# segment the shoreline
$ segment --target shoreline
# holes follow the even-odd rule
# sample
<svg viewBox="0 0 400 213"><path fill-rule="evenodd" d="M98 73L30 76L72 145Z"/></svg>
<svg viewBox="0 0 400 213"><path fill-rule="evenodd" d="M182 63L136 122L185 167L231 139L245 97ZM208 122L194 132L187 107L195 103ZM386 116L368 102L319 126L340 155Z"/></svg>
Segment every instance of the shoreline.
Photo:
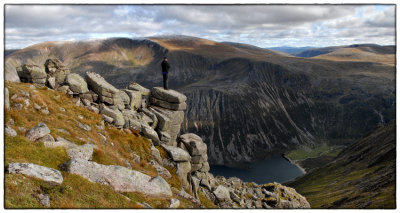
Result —
<svg viewBox="0 0 400 213"><path fill-rule="evenodd" d="M307 174L306 170L302 167L299 165L298 161L294 160L292 160L284 154L280 155L285 159L289 161L290 163L295 165L296 166L302 171L303 175Z"/></svg>

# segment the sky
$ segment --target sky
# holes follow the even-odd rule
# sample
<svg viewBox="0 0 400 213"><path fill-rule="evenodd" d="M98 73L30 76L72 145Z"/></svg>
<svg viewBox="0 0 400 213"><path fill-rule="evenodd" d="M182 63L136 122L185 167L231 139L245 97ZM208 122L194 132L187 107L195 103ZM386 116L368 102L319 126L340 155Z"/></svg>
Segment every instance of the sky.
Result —
<svg viewBox="0 0 400 213"><path fill-rule="evenodd" d="M296 47L311 46L315 47L332 46L366 43L373 43L383 45L395 45L395 5L272 5L264 4L262 5L5 5L4 19L5 49L20 49L38 43L48 41L72 41L98 39L115 37L139 38L155 36L185 35L199 37L220 42L224 41L244 43L266 48L270 47L287 46Z"/></svg>

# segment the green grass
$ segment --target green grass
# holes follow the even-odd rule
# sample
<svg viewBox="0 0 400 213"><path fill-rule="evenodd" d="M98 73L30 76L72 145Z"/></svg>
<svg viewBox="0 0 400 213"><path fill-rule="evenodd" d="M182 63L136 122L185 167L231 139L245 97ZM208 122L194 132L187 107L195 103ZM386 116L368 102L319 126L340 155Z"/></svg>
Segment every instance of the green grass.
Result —
<svg viewBox="0 0 400 213"><path fill-rule="evenodd" d="M302 147L295 150L289 151L289 152L285 154L289 159L294 160L303 160L309 158L313 158L321 156L337 156L338 153L342 150L342 146L330 146L326 144L322 144L322 145L312 148L306 147Z"/></svg>
<svg viewBox="0 0 400 213"><path fill-rule="evenodd" d="M304 177L294 183L289 184L289 186L295 188L297 192L306 197L312 208L326 208L326 206L332 205L336 201L343 199L349 200L354 199L354 202L346 203L345 208L358 208L357 203L361 200L369 199L372 203L368 208L382 208L383 206L386 208L395 208L395 199L393 194L395 186L389 186L379 190L379 198L372 198L370 192L364 192L359 188L358 188L356 183L365 176L373 176L375 172L381 165L374 167L351 171L352 172L346 174L344 167L340 168L333 166L323 168L313 172L312 174Z"/></svg>

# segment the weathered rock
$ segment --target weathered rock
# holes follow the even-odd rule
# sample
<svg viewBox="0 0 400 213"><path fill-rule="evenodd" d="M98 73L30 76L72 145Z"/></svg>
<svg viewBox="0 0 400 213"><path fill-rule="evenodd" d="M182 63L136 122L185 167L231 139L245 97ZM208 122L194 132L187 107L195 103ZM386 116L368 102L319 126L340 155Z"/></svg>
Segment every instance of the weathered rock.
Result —
<svg viewBox="0 0 400 213"><path fill-rule="evenodd" d="M31 141L35 141L44 136L50 133L50 130L45 123L40 123L34 127L27 132L26 135L25 135L27 139Z"/></svg>
<svg viewBox="0 0 400 213"><path fill-rule="evenodd" d="M170 103L166 101L158 99L154 97L150 96L149 99L151 105L153 105L168 109L172 110L176 110L181 111L186 110L187 106L186 102L178 103Z"/></svg>
<svg viewBox="0 0 400 213"><path fill-rule="evenodd" d="M149 96L150 94L150 90L140 85L135 82L131 82L128 87L129 90L139 91L143 96Z"/></svg>
<svg viewBox="0 0 400 213"><path fill-rule="evenodd" d="M93 97L91 93L89 92L87 93L79 94L79 98L80 97L82 101L85 100L86 100L90 103L94 102L93 99Z"/></svg>
<svg viewBox="0 0 400 213"><path fill-rule="evenodd" d="M225 186L221 185L219 185L213 192L213 193L219 202L229 201L230 199L230 195L229 191Z"/></svg>
<svg viewBox="0 0 400 213"><path fill-rule="evenodd" d="M9 92L8 88L5 87L4 96L5 108L8 109L10 108L10 105Z"/></svg>
<svg viewBox="0 0 400 213"><path fill-rule="evenodd" d="M92 89L95 93L99 95L100 102L104 102L112 105L117 104L122 101L119 96L119 90L105 80L103 77L96 73L90 72L86 72L86 77L87 83L90 89Z"/></svg>
<svg viewBox="0 0 400 213"><path fill-rule="evenodd" d="M37 196L39 200L40 204L46 207L50 207L50 198L48 194L38 194Z"/></svg>
<svg viewBox="0 0 400 213"><path fill-rule="evenodd" d="M93 144L85 144L81 146L72 147L68 149L67 148L67 153L70 158L73 159L77 159L90 160L92 159L93 149Z"/></svg>
<svg viewBox="0 0 400 213"><path fill-rule="evenodd" d="M28 82L33 83L40 84L44 85L46 83L46 79L47 75L45 71L40 67L36 65L34 65L24 64L21 70L16 70L19 71L18 74L22 82Z"/></svg>
<svg viewBox="0 0 400 213"><path fill-rule="evenodd" d="M59 87L55 90L62 92L63 94L67 94L68 89L69 91L69 86L68 85L64 85Z"/></svg>
<svg viewBox="0 0 400 213"><path fill-rule="evenodd" d="M194 196L194 198L198 199L199 197L198 198L198 193L197 193L199 188L200 182L201 181L197 178L193 176L191 178L192 191Z"/></svg>
<svg viewBox="0 0 400 213"><path fill-rule="evenodd" d="M185 162L190 161L191 157L190 156L187 152L180 148L163 144L164 145L161 145L167 152L172 159L176 162Z"/></svg>
<svg viewBox="0 0 400 213"><path fill-rule="evenodd" d="M177 162L177 169L176 173L182 182L182 185L183 187L188 189L189 188L188 175L189 174L191 170L191 166L190 162L186 162L188 161L184 162Z"/></svg>
<svg viewBox="0 0 400 213"><path fill-rule="evenodd" d="M155 145L160 145L160 141L158 137L158 135L156 131L146 124L141 124L141 129L144 136L152 140L154 146Z"/></svg>
<svg viewBox="0 0 400 213"><path fill-rule="evenodd" d="M154 159L160 164L162 164L162 160L159 150L153 146L151 148L151 154Z"/></svg>
<svg viewBox="0 0 400 213"><path fill-rule="evenodd" d="M92 105L90 106L88 106L84 107L91 111L97 113L101 112L100 111L99 108L96 107Z"/></svg>
<svg viewBox="0 0 400 213"><path fill-rule="evenodd" d="M60 137L57 137L56 141L51 141L51 139L46 141L43 141L45 147L48 148L63 147L67 149L77 147L77 145L59 136ZM39 140L45 139L48 136L46 136L40 139Z"/></svg>
<svg viewBox="0 0 400 213"><path fill-rule="evenodd" d="M152 106L151 108L156 111L160 113L164 116L169 119L168 129L164 131L167 132L171 137L171 138L168 144L171 145L176 145L176 140L177 136L180 132L181 123L183 122L184 116L184 112L182 111L176 111L170 110L155 106ZM160 123L164 122L160 119L159 123ZM155 113L157 117L157 115L155 112L154 115Z"/></svg>
<svg viewBox="0 0 400 213"><path fill-rule="evenodd" d="M50 168L30 163L10 163L8 167L8 173L13 174L23 174L37 178L41 179L51 184L60 184L63 182L63 178L60 171Z"/></svg>
<svg viewBox="0 0 400 213"><path fill-rule="evenodd" d="M241 201L240 197L234 193L235 192L230 191L230 196L231 200L232 200L240 205Z"/></svg>
<svg viewBox="0 0 400 213"><path fill-rule="evenodd" d="M137 171L131 170L121 166L108 165L104 165L93 162L75 158L70 160L67 164L68 171L71 173L80 175L85 178L91 181L103 184L108 185L116 191L121 192L141 192L147 195L161 197L171 197L172 193L170 187L166 181L162 177L158 176L152 178L147 175Z"/></svg>
<svg viewBox="0 0 400 213"><path fill-rule="evenodd" d="M185 145L191 156L196 156L196 155L205 157L207 153L207 146L198 135L191 133L187 133L189 134L184 134L179 137L179 141L183 143ZM207 161L207 159L203 159L206 161Z"/></svg>
<svg viewBox="0 0 400 213"><path fill-rule="evenodd" d="M21 110L23 108L23 104L19 103L14 103L13 105L13 109L14 108L18 110Z"/></svg>
<svg viewBox="0 0 400 213"><path fill-rule="evenodd" d="M178 208L180 205L180 201L177 199L173 198L172 200L171 198L171 203L169 207L169 208L174 209Z"/></svg>
<svg viewBox="0 0 400 213"><path fill-rule="evenodd" d="M54 77L48 77L46 83L46 84L49 88L54 89L56 88L56 81Z"/></svg>
<svg viewBox="0 0 400 213"><path fill-rule="evenodd" d="M204 162L202 168L199 170L202 172L206 172L210 171L210 167L208 162Z"/></svg>
<svg viewBox="0 0 400 213"><path fill-rule="evenodd" d="M174 90L166 90L161 87L153 87L151 91L151 96L160 100L162 100L171 103L182 103L186 101L186 96Z"/></svg>
<svg viewBox="0 0 400 213"><path fill-rule="evenodd" d="M157 117L154 113L149 110L145 108L142 109L139 109L141 115L143 120L147 120L148 118L148 120L147 124L148 123L150 124L151 128L155 129L157 126L158 121Z"/></svg>
<svg viewBox="0 0 400 213"><path fill-rule="evenodd" d="M125 107L125 105L129 105L130 103L130 99L128 95L122 90L119 90L119 91L118 95L121 101L121 102L124 106L123 110Z"/></svg>
<svg viewBox="0 0 400 213"><path fill-rule="evenodd" d="M278 208L310 208L310 205L306 199L306 198L301 195L297 193L295 189L288 187L282 185L274 182L274 183L265 184L260 187L264 190L262 190L266 196L270 196L268 200L277 199L276 206L270 203L266 203L270 206ZM270 192L274 194L265 193ZM272 195L275 194L276 196Z"/></svg>
<svg viewBox="0 0 400 213"><path fill-rule="evenodd" d="M141 159L140 156L135 153L133 153L133 159L132 157L133 161L137 164L140 164Z"/></svg>
<svg viewBox="0 0 400 213"><path fill-rule="evenodd" d="M104 105L102 105L100 111L101 114L111 117L113 119L112 124L113 124L118 128L122 128L124 126L125 122L123 115L119 110L113 110Z"/></svg>
<svg viewBox="0 0 400 213"><path fill-rule="evenodd" d="M54 143L55 141L54 137L49 134L45 135L45 136L38 139L37 142L50 143Z"/></svg>
<svg viewBox="0 0 400 213"><path fill-rule="evenodd" d="M141 107L142 99L142 93L140 91L136 91L127 89L123 89L123 90L129 98L128 104L134 109L139 109Z"/></svg>
<svg viewBox="0 0 400 213"><path fill-rule="evenodd" d="M6 126L4 130L5 130L5 134L8 136L13 137L17 136L17 132L13 129L10 127Z"/></svg>
<svg viewBox="0 0 400 213"><path fill-rule="evenodd" d="M50 113L47 107L45 108L40 110L43 114L47 115L51 114Z"/></svg>
<svg viewBox="0 0 400 213"><path fill-rule="evenodd" d="M47 59L44 65L45 67L45 71L50 77L54 77L56 86L57 85L61 85L64 82L67 75L70 74L70 70L58 59L52 58L54 59Z"/></svg>
<svg viewBox="0 0 400 213"><path fill-rule="evenodd" d="M6 125L11 126L9 125L14 125L15 123L14 119L12 118L10 118L6 123Z"/></svg>
<svg viewBox="0 0 400 213"><path fill-rule="evenodd" d="M160 133L160 131L158 132L160 140L162 144L169 144L170 140L171 140L171 136L166 132L161 131Z"/></svg>
<svg viewBox="0 0 400 213"><path fill-rule="evenodd" d="M152 108L149 108L150 111L155 115L156 115L158 122L156 129L160 131L166 131L170 128L171 122L171 121L168 117L157 111Z"/></svg>
<svg viewBox="0 0 400 213"><path fill-rule="evenodd" d="M87 131L91 131L91 127L89 125L78 122L78 126L82 129Z"/></svg>
<svg viewBox="0 0 400 213"><path fill-rule="evenodd" d="M69 84L69 89L75 93L73 94L78 94L87 93L89 92L87 83L86 82L79 74L74 73L72 74L67 75L65 81L68 86Z"/></svg>
<svg viewBox="0 0 400 213"><path fill-rule="evenodd" d="M163 167L155 161L153 160L150 161L150 162L156 170L158 174L158 175L163 176L167 178L171 178L172 176L169 171L165 168Z"/></svg>

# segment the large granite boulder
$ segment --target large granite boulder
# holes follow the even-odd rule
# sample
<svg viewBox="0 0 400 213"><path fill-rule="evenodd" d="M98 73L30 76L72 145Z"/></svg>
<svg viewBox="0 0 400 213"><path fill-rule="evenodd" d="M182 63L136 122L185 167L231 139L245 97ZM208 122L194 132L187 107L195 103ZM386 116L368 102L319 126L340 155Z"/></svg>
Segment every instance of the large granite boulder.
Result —
<svg viewBox="0 0 400 213"><path fill-rule="evenodd" d="M25 64L21 66L23 67L17 68L17 72L22 82L26 82L33 83L41 85L45 85L46 81L47 75L44 69L36 65Z"/></svg>
<svg viewBox="0 0 400 213"><path fill-rule="evenodd" d="M203 141L198 135L192 133L188 133L180 136L179 139L180 144L183 144L184 146L191 156L192 170L193 171L209 172L210 167L208 163L207 148L207 146Z"/></svg>
<svg viewBox="0 0 400 213"><path fill-rule="evenodd" d="M139 92L144 96L149 96L150 94L150 90L142 86L135 82L131 82L128 86L128 89L131 90L137 91Z"/></svg>
<svg viewBox="0 0 400 213"><path fill-rule="evenodd" d="M59 185L63 182L63 178L61 172L55 169L50 168L38 165L31 163L10 163L8 167L8 173L13 174L24 174L33 177L41 179L51 184Z"/></svg>
<svg viewBox="0 0 400 213"><path fill-rule="evenodd" d="M220 185L213 191L213 193L219 202L229 201L231 200L230 198L230 194L228 188L224 187L226 186Z"/></svg>
<svg viewBox="0 0 400 213"><path fill-rule="evenodd" d="M157 117L159 122L156 128L157 131L160 132L162 131L168 133L169 137L170 135L170 140L165 144L169 145L173 145L176 146L176 141L177 137L180 132L181 125L183 121L184 117L184 112L182 111L176 111L167 109L160 107L155 106L151 106L150 109Z"/></svg>
<svg viewBox="0 0 400 213"><path fill-rule="evenodd" d="M171 189L169 185L162 177L158 176L152 178L149 176L138 171L132 170L121 166L109 165L104 165L89 161L74 158L70 160L67 164L67 168L70 173L77 174L93 182L109 185L111 187L116 191L121 192L140 192L150 196L163 197L171 197L172 193Z"/></svg>
<svg viewBox="0 0 400 213"><path fill-rule="evenodd" d="M70 147L72 148L67 149L67 153L70 158L73 159L77 159L90 160L92 159L93 149L93 144L85 144L81 146Z"/></svg>
<svg viewBox="0 0 400 213"><path fill-rule="evenodd" d="M191 160L191 158L189 154L184 150L180 148L172 146L166 145L162 144L164 145L161 145L167 152L172 159L176 162L186 162Z"/></svg>
<svg viewBox="0 0 400 213"><path fill-rule="evenodd" d="M100 101L106 103L113 105L118 105L116 104L122 103L122 101L119 96L119 90L105 80L103 77L96 73L92 72L88 72L87 71L86 76L87 83L90 89L94 91L98 96Z"/></svg>
<svg viewBox="0 0 400 213"><path fill-rule="evenodd" d="M139 91L131 90L127 89L123 89L123 90L129 98L129 103L128 103L131 107L131 108L135 109L139 109L141 107L142 101L142 93Z"/></svg>
<svg viewBox="0 0 400 213"><path fill-rule="evenodd" d="M89 92L88 87L86 81L78 74L74 73L66 76L65 82L68 86L69 84L69 89L75 94L82 94L87 93Z"/></svg>
<svg viewBox="0 0 400 213"><path fill-rule="evenodd" d="M26 138L31 141L36 141L41 138L45 136L50 133L50 130L45 123L40 123L34 127L26 132Z"/></svg>
<svg viewBox="0 0 400 213"><path fill-rule="evenodd" d="M150 96L149 99L151 105L159 106L167 109L174 110L179 110L181 111L186 110L187 106L186 102L178 103L172 103L162 100L158 99L154 97Z"/></svg>
<svg viewBox="0 0 400 213"><path fill-rule="evenodd" d="M60 85L63 84L67 75L70 74L70 70L58 59L54 59L56 58L52 59L47 59L44 65L45 67L45 71L50 79L50 77L53 77L56 85Z"/></svg>
<svg viewBox="0 0 400 213"><path fill-rule="evenodd" d="M151 96L157 99L162 100L169 103L182 103L186 101L187 97L181 93L178 92L174 90L166 90L161 87L154 87L151 91Z"/></svg>
<svg viewBox="0 0 400 213"><path fill-rule="evenodd" d="M116 126L117 128L121 128L124 126L125 122L125 120L123 114L117 109L114 110L104 105L102 105L100 109L100 114L105 115L113 119L112 122L112 124Z"/></svg>

